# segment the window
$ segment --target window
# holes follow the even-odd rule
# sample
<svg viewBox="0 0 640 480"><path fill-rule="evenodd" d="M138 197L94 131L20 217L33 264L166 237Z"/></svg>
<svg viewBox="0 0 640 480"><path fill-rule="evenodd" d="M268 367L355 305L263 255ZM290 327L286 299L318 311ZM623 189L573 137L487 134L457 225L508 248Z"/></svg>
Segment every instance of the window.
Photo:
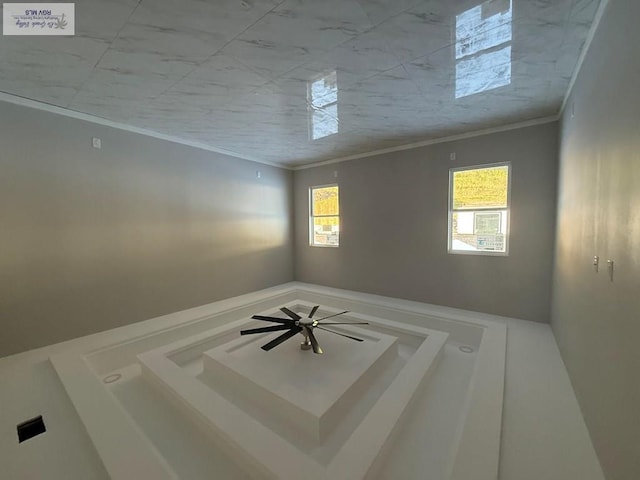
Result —
<svg viewBox="0 0 640 480"><path fill-rule="evenodd" d="M483 254L497 254L506 255L508 251L509 205L510 163L502 163L470 168L450 169L449 204L449 228L448 251L452 253Z"/></svg>
<svg viewBox="0 0 640 480"><path fill-rule="evenodd" d="M340 220L339 217L339 187L336 185L310 187L310 245L315 246L339 246L339 241Z"/></svg>

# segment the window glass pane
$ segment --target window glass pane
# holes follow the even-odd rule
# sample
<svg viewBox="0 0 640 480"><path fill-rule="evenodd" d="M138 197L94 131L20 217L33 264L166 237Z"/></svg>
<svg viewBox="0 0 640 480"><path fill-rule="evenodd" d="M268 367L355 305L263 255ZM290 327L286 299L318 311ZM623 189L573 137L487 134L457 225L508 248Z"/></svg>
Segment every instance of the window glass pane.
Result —
<svg viewBox="0 0 640 480"><path fill-rule="evenodd" d="M470 211L471 212L458 212L454 213L454 220L456 228L456 232L460 234L474 234L474 218L475 220L474 212Z"/></svg>
<svg viewBox="0 0 640 480"><path fill-rule="evenodd" d="M335 216L329 217L313 217L313 245L339 245L339 217Z"/></svg>
<svg viewBox="0 0 640 480"><path fill-rule="evenodd" d="M495 208L507 208L508 182L508 166L503 166L459 171L453 172L453 200L452 205L454 209Z"/></svg>
<svg viewBox="0 0 640 480"><path fill-rule="evenodd" d="M496 212L478 211L471 211L453 212L452 217L452 225L451 250L456 251L499 252L501 253L506 252L506 228L507 212L505 210Z"/></svg>
<svg viewBox="0 0 640 480"><path fill-rule="evenodd" d="M508 208L509 164L451 171L451 201L449 243L450 252L475 252L506 253L508 240Z"/></svg>
<svg viewBox="0 0 640 480"><path fill-rule="evenodd" d="M338 186L332 186L312 189L312 216L323 215L339 215L339 207Z"/></svg>

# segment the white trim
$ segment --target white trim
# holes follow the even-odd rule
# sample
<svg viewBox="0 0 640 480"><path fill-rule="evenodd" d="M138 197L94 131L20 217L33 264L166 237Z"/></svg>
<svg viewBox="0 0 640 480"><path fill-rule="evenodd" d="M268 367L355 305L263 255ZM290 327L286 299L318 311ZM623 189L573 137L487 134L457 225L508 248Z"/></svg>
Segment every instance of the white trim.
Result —
<svg viewBox="0 0 640 480"><path fill-rule="evenodd" d="M509 249L510 225L511 221L510 216L511 194L512 172L512 161L496 162L487 164L473 165L449 168L448 211L448 229L447 254L502 256L509 257ZM506 216L506 231L504 232L505 240L505 251L475 250L453 250L453 242L452 227L453 219L453 213L461 210L453 208L453 183L454 173L461 171L486 169L487 168L503 167L507 166L507 203L506 208L493 208L489 209L481 208L481 210L504 211ZM473 208L468 211L478 211Z"/></svg>
<svg viewBox="0 0 640 480"><path fill-rule="evenodd" d="M197 142L183 139L176 137L137 127L69 109L22 97L9 94L4 92L0 92L0 101L26 107L44 111L76 119L133 133L147 136L195 148L234 157L240 159L255 162L289 170L292 168L281 164L268 162L251 157L242 155L225 149L214 147Z"/></svg>
<svg viewBox="0 0 640 480"><path fill-rule="evenodd" d="M609 0L600 0L600 4L596 13L579 57L562 104L559 113L558 118L562 117L564 111L572 92L574 85L581 70L586 56L590 48L596 32L603 17L605 10L609 4Z"/></svg>
<svg viewBox="0 0 640 480"><path fill-rule="evenodd" d="M341 225L340 218L340 194L339 192L340 188L338 183L310 186L309 187L309 247L335 248L339 248L340 236L340 229ZM338 215L313 215L313 190L324 188L328 188L331 187L338 187ZM314 241L315 237L314 220L317 216L318 218L325 217L337 217L339 222L338 225L338 245L328 244L315 244Z"/></svg>
<svg viewBox="0 0 640 480"><path fill-rule="evenodd" d="M195 142L110 120L46 103L17 96L0 91L0 101L48 112L133 133L147 136L203 150L226 155L245 160L293 171L300 170L357 159L432 145L471 138L496 133L549 123L559 120L560 115L549 116L460 134L401 145L385 149L375 150L338 158L301 165L293 165L264 161L253 157L241 155L235 152Z"/></svg>
<svg viewBox="0 0 640 480"><path fill-rule="evenodd" d="M49 359L92 442L95 449L111 479L145 478L151 478L161 480L179 480L178 476L162 454L145 435L138 425L123 413L122 407L105 392L101 381L95 374L85 356L70 352L66 352L59 355L54 355Z"/></svg>
<svg viewBox="0 0 640 480"><path fill-rule="evenodd" d="M145 478L168 478L164 475L143 476L166 461L162 455L153 464L154 442L134 429L139 428L116 397L100 380L102 375L134 363L142 366L141 378L150 380L159 395L174 403L184 421L195 420L204 427L203 433L215 435L216 444L232 459L243 464L243 469L250 477L297 478L302 470L311 478L361 479L377 473L399 424L418 412L412 400L434 369L447 341L472 344L478 351L464 394L466 398L459 407L461 421L453 436L448 454L441 458L442 470L452 472L451 480L472 477L477 480L496 480L499 468L506 359L507 328L498 317L461 311L457 315L454 309L297 283L293 283L258 302L251 295L248 302L257 308L222 309L212 315L211 308L206 316L192 315L171 323L172 337L165 336L166 331L154 329L142 331L140 336L128 334L119 342L108 331L100 334L100 341L91 346L79 339L51 360L68 393L70 402L79 411L88 412L93 408L106 408L106 420L100 414L81 418L108 472L114 479ZM339 311L343 305L353 312L354 318L376 324L381 328L423 338L403 367L354 428L337 453L325 462L309 457L220 395L183 371L170 357L240 328L255 311L266 313L282 304L284 297L310 308L319 299L331 311ZM273 460L273 451L294 459L285 468ZM144 454L133 462L126 458L139 447ZM117 444L117 433L126 431L125 441ZM98 374L99 363L107 369ZM101 360L96 357L96 346L100 352ZM80 379L78 364L83 368ZM396 317L407 321L388 320ZM126 448L138 441L135 448Z"/></svg>
<svg viewBox="0 0 640 480"><path fill-rule="evenodd" d="M495 127L444 137L397 146L338 158L329 160L321 161L309 164L287 167L295 171L348 161L366 157L373 156L427 146L442 143L466 139L489 134L507 131L554 122L559 120L559 115L554 115L496 127Z"/></svg>

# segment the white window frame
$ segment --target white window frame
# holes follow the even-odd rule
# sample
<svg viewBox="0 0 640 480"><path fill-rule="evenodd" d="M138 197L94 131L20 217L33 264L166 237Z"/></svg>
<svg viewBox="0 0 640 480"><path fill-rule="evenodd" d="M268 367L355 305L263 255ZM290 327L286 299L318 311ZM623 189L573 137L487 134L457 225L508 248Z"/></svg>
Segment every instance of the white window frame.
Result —
<svg viewBox="0 0 640 480"><path fill-rule="evenodd" d="M511 219L510 218L511 192L512 166L511 162L499 162L495 163L457 167L449 169L448 215L448 241L447 248L449 254L474 255L503 256L509 256ZM478 170L487 168L504 167L505 165L508 169L507 182L507 203L506 208L482 207L471 209L453 209L453 179L456 172L471 170ZM453 234L453 214L457 212L500 212L504 211L506 216L505 241L505 252L482 250L455 250L452 248ZM475 231L475 217L474 219L474 233Z"/></svg>
<svg viewBox="0 0 640 480"><path fill-rule="evenodd" d="M340 244L341 228L341 217L340 213L341 209L340 204L340 186L335 182L334 184L316 185L309 187L309 245L313 247L328 248L338 248ZM313 215L313 191L316 189L328 188L329 187L338 187L338 215ZM316 244L314 241L314 218L322 218L324 217L338 217L338 225L339 229L338 238L338 244L334 245L330 244Z"/></svg>

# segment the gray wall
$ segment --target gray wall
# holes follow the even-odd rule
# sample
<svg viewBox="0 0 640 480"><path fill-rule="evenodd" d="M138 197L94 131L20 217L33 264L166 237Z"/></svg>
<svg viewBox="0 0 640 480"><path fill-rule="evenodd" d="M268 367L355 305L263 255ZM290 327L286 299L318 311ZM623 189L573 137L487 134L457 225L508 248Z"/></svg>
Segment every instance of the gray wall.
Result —
<svg viewBox="0 0 640 480"><path fill-rule="evenodd" d="M293 280L292 213L292 173L288 171L15 105L0 102L0 356L99 331ZM102 138L102 150L91 149L92 136ZM256 170L261 170L262 179L256 179Z"/></svg>
<svg viewBox="0 0 640 480"><path fill-rule="evenodd" d="M557 122L334 164L296 171L294 176L296 280L543 322L549 321L557 171ZM512 161L512 183L510 255L505 257L447 254L448 176L450 167L477 165L505 161ZM340 184L341 236L339 248L310 247L308 241L308 190L309 186L333 183ZM450 161L450 152L456 152L456 161Z"/></svg>
<svg viewBox="0 0 640 480"><path fill-rule="evenodd" d="M562 118L556 263L554 274L552 325L593 440L608 480L638 480L640 476L640 96L640 31L637 22L640 17L640 3L636 0L612 0L598 29ZM615 273L613 282L608 279L606 259L614 259ZM601 256L601 268L597 274L592 266L593 255Z"/></svg>

